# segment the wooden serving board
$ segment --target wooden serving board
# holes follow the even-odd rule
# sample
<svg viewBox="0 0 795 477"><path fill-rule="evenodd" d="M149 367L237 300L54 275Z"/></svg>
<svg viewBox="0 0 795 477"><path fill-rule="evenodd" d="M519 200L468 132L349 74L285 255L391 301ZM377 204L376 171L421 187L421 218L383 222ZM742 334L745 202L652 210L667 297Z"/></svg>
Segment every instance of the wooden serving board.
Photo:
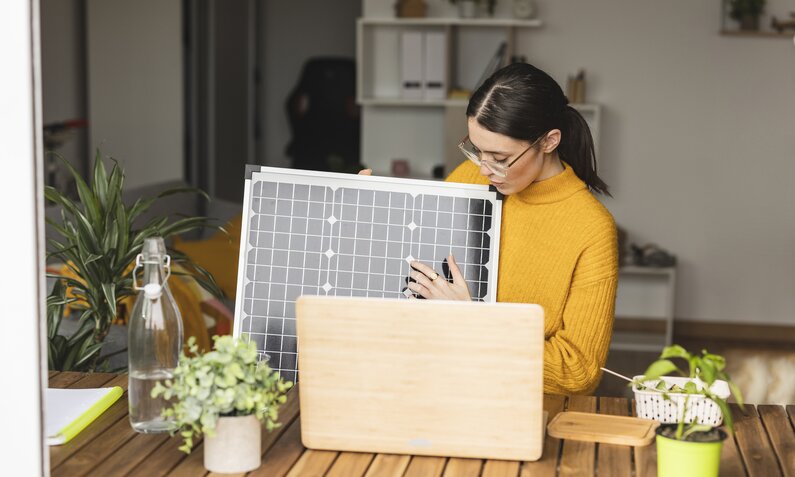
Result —
<svg viewBox="0 0 795 477"><path fill-rule="evenodd" d="M579 412L561 412L555 416L548 426L548 434L553 437L568 440L575 440L633 446L644 446L649 444L654 440L656 428L661 424L657 421L631 417Z"/></svg>

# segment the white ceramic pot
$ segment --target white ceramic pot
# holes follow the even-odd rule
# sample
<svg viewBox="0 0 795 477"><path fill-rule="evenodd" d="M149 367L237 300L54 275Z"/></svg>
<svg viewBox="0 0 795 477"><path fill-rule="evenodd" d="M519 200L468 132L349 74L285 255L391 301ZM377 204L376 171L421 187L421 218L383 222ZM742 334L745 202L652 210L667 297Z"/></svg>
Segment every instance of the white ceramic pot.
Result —
<svg viewBox="0 0 795 477"><path fill-rule="evenodd" d="M458 0L459 16L463 18L473 18L477 16L477 4L475 0Z"/></svg>
<svg viewBox="0 0 795 477"><path fill-rule="evenodd" d="M254 415L235 417L220 417L217 422L215 436L211 437L205 437L204 444L204 465L207 470L219 473L238 473L250 471L258 468L261 464L261 424Z"/></svg>

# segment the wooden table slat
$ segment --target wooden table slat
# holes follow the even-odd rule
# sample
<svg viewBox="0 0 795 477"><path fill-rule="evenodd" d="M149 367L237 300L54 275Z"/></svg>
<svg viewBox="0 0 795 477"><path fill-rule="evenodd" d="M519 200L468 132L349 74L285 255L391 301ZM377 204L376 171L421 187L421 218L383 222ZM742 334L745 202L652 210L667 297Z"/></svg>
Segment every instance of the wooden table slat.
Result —
<svg viewBox="0 0 795 477"><path fill-rule="evenodd" d="M561 441L546 434L546 427L545 430L545 438L542 456L538 461L532 462L523 462L520 474L523 477L541 477L548 476L553 477L557 475L558 462L560 455ZM544 395L544 410L548 412L547 424L559 413L564 410L566 402L566 397L558 395Z"/></svg>
<svg viewBox="0 0 795 477"><path fill-rule="evenodd" d="M597 456L597 474L601 476L622 477L630 477L632 473L632 458L631 453L632 447L622 445L608 444L599 444ZM599 413L612 415L627 416L630 410L626 399L620 398L603 397L599 399Z"/></svg>
<svg viewBox="0 0 795 477"><path fill-rule="evenodd" d="M62 372L48 379L48 386L54 388L66 388L77 381L88 375L88 373Z"/></svg>
<svg viewBox="0 0 795 477"><path fill-rule="evenodd" d="M126 375L121 375L104 384L107 386L119 386L125 389L125 393L101 415L87 427L66 444L50 447L50 465L52 469L57 467L70 457L81 450L85 445L92 441L120 420L123 419L127 422L128 408L128 402L126 398L126 390L128 381Z"/></svg>
<svg viewBox="0 0 795 477"><path fill-rule="evenodd" d="M483 460L477 459L455 458L450 458L447 463L443 476L446 477L475 477L480 475L483 464Z"/></svg>
<svg viewBox="0 0 795 477"><path fill-rule="evenodd" d="M736 441L747 470L749 477L770 477L782 475L771 445L764 427L754 406L746 406L744 414L736 404L730 404L735 420L734 426Z"/></svg>
<svg viewBox="0 0 795 477"><path fill-rule="evenodd" d="M386 454L377 454L373 460L365 475L367 477L388 477L392 476L397 477L402 477L409 463L411 456L406 455Z"/></svg>
<svg viewBox="0 0 795 477"><path fill-rule="evenodd" d="M51 475L55 477L60 476L72 477L86 475L100 463L113 453L136 434L130 426L128 419L122 418L112 425L104 432L85 445L80 450L54 469ZM125 405L127 401L122 401Z"/></svg>
<svg viewBox="0 0 795 477"><path fill-rule="evenodd" d="M346 452L341 452L327 473L325 477L361 477L366 473L375 456L374 454L370 453ZM420 474L424 476L429 474Z"/></svg>
<svg viewBox="0 0 795 477"><path fill-rule="evenodd" d="M642 447L634 447L633 453L635 468L635 473L636 477L657 477L657 461L656 442L653 442L651 445ZM637 415L635 399L630 401L630 406L631 410L630 415L635 416Z"/></svg>
<svg viewBox="0 0 795 477"><path fill-rule="evenodd" d="M440 477L444 470L447 459L442 457L414 456L411 460L407 469L403 477Z"/></svg>
<svg viewBox="0 0 795 477"><path fill-rule="evenodd" d="M122 476L126 475L169 439L169 434L140 434L136 433L133 437L91 470L92 475L105 476Z"/></svg>
<svg viewBox="0 0 795 477"><path fill-rule="evenodd" d="M795 477L795 431L787 416L786 412L783 406L777 405L758 405L757 410L767 431L782 470L785 477Z"/></svg>
<svg viewBox="0 0 795 477"><path fill-rule="evenodd" d="M175 477L187 477L204 476L208 472L203 465L203 441L199 441L197 445L195 442L190 454L181 459L177 466L172 469L167 475Z"/></svg>
<svg viewBox="0 0 795 477"><path fill-rule="evenodd" d="M482 477L515 477L519 474L520 468L520 462L516 461L489 460L485 462L482 473Z"/></svg>
<svg viewBox="0 0 795 477"><path fill-rule="evenodd" d="M116 386L117 384L109 385L107 384L119 377L117 374L109 373L91 373L86 375L77 381L69 385L68 388L73 389L85 389Z"/></svg>
<svg viewBox="0 0 795 477"><path fill-rule="evenodd" d="M252 477L281 477L285 476L300 458L305 449L301 441L301 431L300 420L296 419L285 431L272 447L265 453L262 464L259 468L248 474Z"/></svg>
<svg viewBox="0 0 795 477"><path fill-rule="evenodd" d="M748 475L746 471L744 463L739 450L735 436L730 433L724 425L722 428L728 435L727 439L724 441L721 454L720 469L720 473L721 477L745 477Z"/></svg>
<svg viewBox="0 0 795 477"><path fill-rule="evenodd" d="M174 437L168 439L126 475L130 476L153 477L161 477L166 475L184 460L188 455L178 449L182 444L181 438ZM198 444L201 440L199 439Z"/></svg>
<svg viewBox="0 0 795 477"><path fill-rule="evenodd" d="M790 419L791 424L795 427L795 404L793 405L787 405L786 408L787 413Z"/></svg>
<svg viewBox="0 0 795 477"><path fill-rule="evenodd" d="M48 373L48 379L50 379L56 375L59 374L59 371L49 370Z"/></svg>
<svg viewBox="0 0 795 477"><path fill-rule="evenodd" d="M594 465L596 453L596 444L591 442L575 441L564 441L562 451L560 462L560 477L573 476L593 476L595 472ZM568 400L568 406L567 410L571 411L590 412L596 412L597 408L597 401L595 397L591 396L571 396Z"/></svg>
<svg viewBox="0 0 795 477"><path fill-rule="evenodd" d="M323 476L331 466L337 457L339 453L334 451L328 451L307 449L301 456L286 476L291 477L308 477Z"/></svg>

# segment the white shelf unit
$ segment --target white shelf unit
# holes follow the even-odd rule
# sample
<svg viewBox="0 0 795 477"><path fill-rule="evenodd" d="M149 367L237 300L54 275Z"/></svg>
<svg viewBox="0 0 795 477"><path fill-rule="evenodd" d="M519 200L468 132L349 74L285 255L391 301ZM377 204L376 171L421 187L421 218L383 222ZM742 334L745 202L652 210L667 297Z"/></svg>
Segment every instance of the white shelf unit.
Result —
<svg viewBox="0 0 795 477"><path fill-rule="evenodd" d="M664 346L672 345L675 304L676 274L676 267L650 267L624 266L619 269L619 278L615 313L616 319L649 320L661 321L666 325L663 333L636 331L614 331L610 349L619 350L660 352Z"/></svg>
<svg viewBox="0 0 795 477"><path fill-rule="evenodd" d="M389 175L393 159L408 159L413 177L431 177L433 166L444 165L448 174L462 159L456 145L467 132L465 112L468 100L456 98L430 100L401 98L400 77L400 35L401 31L443 32L447 39L447 87L474 90L486 67L502 42L506 42L506 58L515 55L516 35L542 27L544 23L539 19L523 20L508 18L425 18L415 19L372 17L364 17L357 20L357 102L362 106L361 155L363 164L374 169L374 174ZM599 125L602 108L597 104L579 104L574 106L581 112L591 127L598 151Z"/></svg>

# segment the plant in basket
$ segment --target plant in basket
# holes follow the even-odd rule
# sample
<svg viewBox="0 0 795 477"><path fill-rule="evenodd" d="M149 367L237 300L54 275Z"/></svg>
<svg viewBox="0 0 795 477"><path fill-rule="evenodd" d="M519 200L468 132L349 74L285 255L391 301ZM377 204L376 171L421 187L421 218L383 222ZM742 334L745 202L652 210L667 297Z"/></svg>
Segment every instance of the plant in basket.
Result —
<svg viewBox="0 0 795 477"><path fill-rule="evenodd" d="M635 376L631 383L635 396L638 416L657 420L664 424L657 429L658 476L662 477L671 476L717 476L719 467L722 444L727 435L719 426L724 422L727 429L733 431L732 413L726 401L732 394L742 408L743 402L741 393L725 371L726 362L723 357L703 350L700 354L690 353L681 346L674 345L665 348L658 359L649 366L642 376ZM674 360L687 363L685 370L680 368Z"/></svg>

